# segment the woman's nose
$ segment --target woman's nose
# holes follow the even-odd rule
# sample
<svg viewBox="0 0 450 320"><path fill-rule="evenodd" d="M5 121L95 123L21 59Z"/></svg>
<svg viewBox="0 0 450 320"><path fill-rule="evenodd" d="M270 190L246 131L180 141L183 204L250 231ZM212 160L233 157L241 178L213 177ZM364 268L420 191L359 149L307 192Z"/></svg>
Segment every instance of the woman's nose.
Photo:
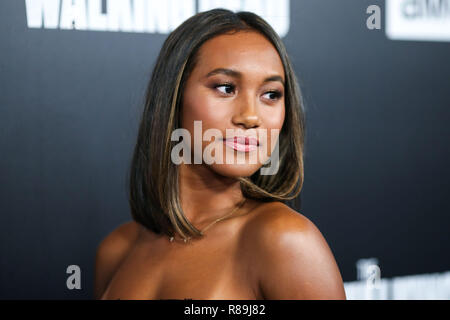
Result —
<svg viewBox="0 0 450 320"><path fill-rule="evenodd" d="M241 103L233 117L232 121L235 125L239 125L243 126L248 129L249 128L259 127L261 124L261 120L258 114L257 106L253 98L243 98Z"/></svg>

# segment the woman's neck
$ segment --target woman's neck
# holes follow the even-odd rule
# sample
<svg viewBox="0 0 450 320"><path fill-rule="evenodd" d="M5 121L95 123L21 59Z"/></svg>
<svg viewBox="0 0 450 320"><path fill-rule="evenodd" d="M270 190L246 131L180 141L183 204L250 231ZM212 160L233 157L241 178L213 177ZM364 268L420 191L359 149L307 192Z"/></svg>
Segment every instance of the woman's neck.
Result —
<svg viewBox="0 0 450 320"><path fill-rule="evenodd" d="M180 201L185 215L190 222L197 226L218 218L232 210L244 199L238 180L220 175L211 170L205 164L180 164L179 174Z"/></svg>

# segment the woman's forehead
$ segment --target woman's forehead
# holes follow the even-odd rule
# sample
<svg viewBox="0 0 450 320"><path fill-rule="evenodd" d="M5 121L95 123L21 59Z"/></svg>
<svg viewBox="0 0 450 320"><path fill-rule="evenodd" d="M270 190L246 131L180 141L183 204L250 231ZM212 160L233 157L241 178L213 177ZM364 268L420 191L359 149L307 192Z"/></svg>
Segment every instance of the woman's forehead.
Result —
<svg viewBox="0 0 450 320"><path fill-rule="evenodd" d="M284 75L284 69L281 60L277 51L270 41L258 32L241 32L231 34L225 34L219 35L205 42L198 51L198 62L197 66L204 70L220 67L231 67L245 71L244 69L264 68L266 71L275 72Z"/></svg>

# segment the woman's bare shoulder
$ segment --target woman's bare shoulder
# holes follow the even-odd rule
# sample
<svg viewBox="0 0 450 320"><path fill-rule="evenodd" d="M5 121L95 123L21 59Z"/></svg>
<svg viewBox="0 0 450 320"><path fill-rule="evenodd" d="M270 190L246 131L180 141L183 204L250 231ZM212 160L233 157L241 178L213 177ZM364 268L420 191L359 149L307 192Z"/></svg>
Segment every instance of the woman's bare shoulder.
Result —
<svg viewBox="0 0 450 320"><path fill-rule="evenodd" d="M257 209L251 219L249 219L246 228L246 232L249 232L253 235L259 237L267 237L273 235L276 233L284 233L290 230L295 230L300 231L305 230L309 227L311 227L312 222L306 217L283 203L278 201L262 203Z"/></svg>
<svg viewBox="0 0 450 320"><path fill-rule="evenodd" d="M259 261L255 268L260 289L263 295L267 299L345 299L345 294L342 279L334 257L327 243L322 234L313 222L305 216L286 205L280 202L271 202L260 207L254 217L246 225L245 230L247 246L252 249L248 251L252 256L250 261Z"/></svg>
<svg viewBox="0 0 450 320"><path fill-rule="evenodd" d="M137 238L140 229L140 225L135 221L131 220L120 225L113 230L101 241L100 245L108 246L112 246L125 243L133 242Z"/></svg>
<svg viewBox="0 0 450 320"><path fill-rule="evenodd" d="M106 260L111 264L116 265L128 252L137 238L139 234L140 230L140 224L132 220L132 221L127 222L120 225L113 230L102 239L97 248L97 259Z"/></svg>
<svg viewBox="0 0 450 320"><path fill-rule="evenodd" d="M140 230L140 225L134 221L129 221L118 226L103 238L97 246L95 262L95 271L94 294L94 298L100 298L112 277L119 266L130 250L133 244L137 238Z"/></svg>

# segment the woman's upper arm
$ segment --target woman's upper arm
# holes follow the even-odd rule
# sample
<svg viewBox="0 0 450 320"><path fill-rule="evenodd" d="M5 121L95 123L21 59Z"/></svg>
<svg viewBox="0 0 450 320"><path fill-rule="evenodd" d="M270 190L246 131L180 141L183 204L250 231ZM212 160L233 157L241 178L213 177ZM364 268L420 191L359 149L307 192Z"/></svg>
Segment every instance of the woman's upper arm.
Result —
<svg viewBox="0 0 450 320"><path fill-rule="evenodd" d="M94 287L94 299L100 299L108 285L115 272L129 251L131 246L137 235L138 225L133 221L122 224L105 237L100 243L97 248L95 260Z"/></svg>
<svg viewBox="0 0 450 320"><path fill-rule="evenodd" d="M334 257L327 243L318 228L308 219L302 215L290 209L283 208L259 225L257 249L258 256L262 263L258 264L257 276L260 289L265 299L279 300L284 299L346 299L342 278Z"/></svg>

